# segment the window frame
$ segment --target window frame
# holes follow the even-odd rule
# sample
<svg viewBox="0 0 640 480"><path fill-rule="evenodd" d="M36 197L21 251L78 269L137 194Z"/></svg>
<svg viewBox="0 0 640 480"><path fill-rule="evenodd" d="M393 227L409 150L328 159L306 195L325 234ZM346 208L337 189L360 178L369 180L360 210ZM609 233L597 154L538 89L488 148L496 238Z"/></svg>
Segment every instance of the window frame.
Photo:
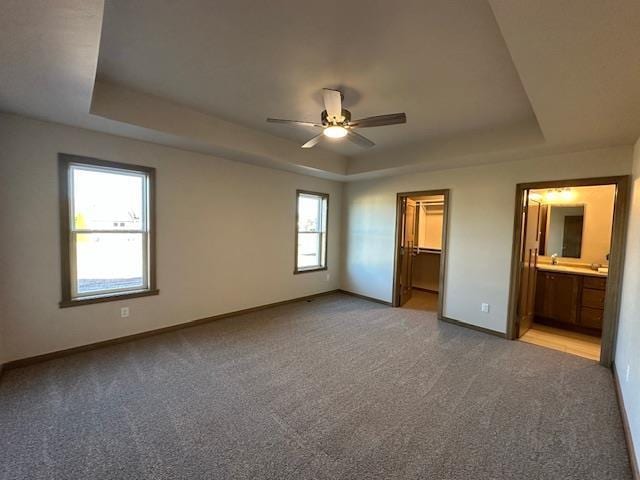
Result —
<svg viewBox="0 0 640 480"><path fill-rule="evenodd" d="M61 300L59 304L60 308L128 299L159 294L156 282L156 242L155 199L156 193L155 168L122 163L69 154L59 153L58 158L59 202L61 263ZM134 174L143 175L146 179L146 223L141 230L146 230L146 241L143 233L143 253L148 261L144 274L147 280L145 288L135 289L104 291L91 295L74 296L75 289L72 284L72 275L74 267L72 263L76 253L72 251L72 212L71 198L72 194L72 181L70 177L71 168L76 165L98 170L118 170Z"/></svg>
<svg viewBox="0 0 640 480"><path fill-rule="evenodd" d="M294 250L294 274L298 274L328 270L328 243L329 221L329 194L326 193L296 189L295 214L295 227ZM307 195L319 197L326 203L326 218L324 219L325 227L324 232L317 232L324 234L324 252L323 265L304 268L298 268L298 247L299 225L299 199L301 195Z"/></svg>

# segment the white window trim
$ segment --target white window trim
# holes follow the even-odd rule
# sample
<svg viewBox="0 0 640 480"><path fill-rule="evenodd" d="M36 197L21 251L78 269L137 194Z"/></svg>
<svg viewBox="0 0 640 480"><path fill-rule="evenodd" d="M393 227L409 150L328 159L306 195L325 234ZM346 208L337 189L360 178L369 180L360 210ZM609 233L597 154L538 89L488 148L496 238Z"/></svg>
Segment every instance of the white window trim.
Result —
<svg viewBox="0 0 640 480"><path fill-rule="evenodd" d="M71 299L93 298L149 290L149 270L150 266L149 251L149 175L144 172L107 167L102 167L75 162L69 164L68 173L69 197L69 249L71 292ZM75 227L75 196L74 170L92 171L137 177L142 179L142 224L140 229L79 229ZM78 292L76 247L78 234L101 234L118 233L122 234L129 233L142 235L143 280L141 286L84 292Z"/></svg>

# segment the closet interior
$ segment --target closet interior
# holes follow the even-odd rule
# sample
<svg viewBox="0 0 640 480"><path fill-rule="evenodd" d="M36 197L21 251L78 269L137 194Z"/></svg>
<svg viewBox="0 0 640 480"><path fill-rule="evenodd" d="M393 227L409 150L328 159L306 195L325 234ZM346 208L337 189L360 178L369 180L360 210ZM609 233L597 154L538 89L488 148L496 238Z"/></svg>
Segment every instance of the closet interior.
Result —
<svg viewBox="0 0 640 480"><path fill-rule="evenodd" d="M440 288L440 277L441 259L443 244L443 228L445 213L445 195L414 195L405 197L402 207L403 211L403 231L401 243L403 247L401 253L402 262L400 276L400 305L408 308L433 311L437 311Z"/></svg>
<svg viewBox="0 0 640 480"><path fill-rule="evenodd" d="M440 264L440 256L442 252L442 236L444 205L444 199L442 195L436 196L421 197L416 200L416 238L413 255L414 255L413 276L411 285L415 289L438 294L439 290Z"/></svg>

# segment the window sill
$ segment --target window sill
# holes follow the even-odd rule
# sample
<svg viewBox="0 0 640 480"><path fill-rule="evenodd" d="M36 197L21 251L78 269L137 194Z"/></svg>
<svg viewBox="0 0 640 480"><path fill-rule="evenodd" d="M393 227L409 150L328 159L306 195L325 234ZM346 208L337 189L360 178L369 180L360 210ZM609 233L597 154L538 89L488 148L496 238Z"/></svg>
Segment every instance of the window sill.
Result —
<svg viewBox="0 0 640 480"><path fill-rule="evenodd" d="M328 270L328 267L324 266L326 267L320 267L304 269L297 269L293 271L294 275L299 274L314 272L323 271Z"/></svg>
<svg viewBox="0 0 640 480"><path fill-rule="evenodd" d="M117 294L109 294L101 296L88 297L69 300L63 300L59 302L59 307L64 308L90 304L109 302L129 299L148 296L159 295L159 289L152 289L150 290L134 291Z"/></svg>

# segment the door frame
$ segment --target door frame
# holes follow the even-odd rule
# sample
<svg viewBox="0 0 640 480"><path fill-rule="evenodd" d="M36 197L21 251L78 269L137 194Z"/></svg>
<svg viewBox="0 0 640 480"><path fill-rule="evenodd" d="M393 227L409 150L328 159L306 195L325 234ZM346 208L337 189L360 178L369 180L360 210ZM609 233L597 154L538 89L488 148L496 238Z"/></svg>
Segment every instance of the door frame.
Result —
<svg viewBox="0 0 640 480"><path fill-rule="evenodd" d="M629 196L631 176L600 177L554 181L546 181L517 184L516 188L513 238L507 326L507 339L517 340L517 309L521 277L520 260L522 252L522 225L523 221L522 208L525 191L533 189L549 189L554 188L611 185L616 185L609 266L610 270L607 280L603 318L603 327L601 341L601 351L600 364L610 369L614 357L620 307L626 239L629 211Z"/></svg>
<svg viewBox="0 0 640 480"><path fill-rule="evenodd" d="M400 256L402 236L402 215L401 208L403 198L416 196L443 195L444 199L443 217L442 248L440 259L439 285L437 318L442 320L444 302L446 271L448 251L449 208L450 196L450 189L439 189L435 190L429 190L397 193L396 200L396 226L394 264L392 307L400 307L400 275L401 261Z"/></svg>
<svg viewBox="0 0 640 480"><path fill-rule="evenodd" d="M523 190L521 212L521 217L524 217L525 210L527 215L527 222L522 224L521 234L525 234L525 238L521 236L522 247L520 251L520 277L519 290L516 307L516 315L518 312L518 308L522 306L522 297L523 293L522 288L522 273L524 269L524 258L526 254L524 250L527 231L529 227L531 202L537 204L538 212L536 224L536 240L538 244L535 254L535 261L536 265L539 256L540 238L540 213L542 210L542 203L531 199L527 190ZM522 312L516 319L516 324L514 327L514 335L518 337L521 330L521 322L523 318ZM533 300L534 311L530 320L532 325L534 319L535 305L535 296ZM525 300L524 304L528 310L529 304ZM526 317L530 316L527 310ZM527 292L527 299L530 289Z"/></svg>

